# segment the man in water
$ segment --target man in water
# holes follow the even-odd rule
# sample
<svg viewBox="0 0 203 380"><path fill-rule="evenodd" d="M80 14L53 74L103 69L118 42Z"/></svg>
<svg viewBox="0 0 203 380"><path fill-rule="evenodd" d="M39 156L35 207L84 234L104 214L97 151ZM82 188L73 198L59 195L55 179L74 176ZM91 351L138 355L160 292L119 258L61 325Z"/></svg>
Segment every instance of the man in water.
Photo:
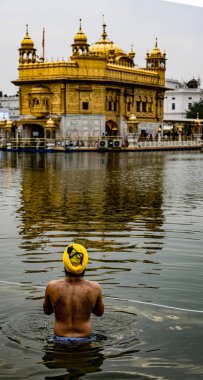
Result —
<svg viewBox="0 0 203 380"><path fill-rule="evenodd" d="M92 330L91 315L92 313L99 317L103 315L104 311L104 304L102 298L102 293L100 285L96 282L90 281L83 278L88 259L88 254L85 248L79 244L70 244L65 250L63 256L63 262L65 270L65 278L49 282L46 288L44 301L43 305L44 313L48 315L54 313L55 317L53 341L74 342L83 342L91 340L92 334Z"/></svg>

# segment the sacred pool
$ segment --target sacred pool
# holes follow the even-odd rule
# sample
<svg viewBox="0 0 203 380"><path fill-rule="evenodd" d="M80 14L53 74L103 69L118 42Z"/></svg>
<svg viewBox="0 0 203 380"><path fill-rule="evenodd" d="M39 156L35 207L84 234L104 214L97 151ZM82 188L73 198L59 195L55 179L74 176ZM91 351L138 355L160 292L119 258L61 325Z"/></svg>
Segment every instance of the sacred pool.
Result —
<svg viewBox="0 0 203 380"><path fill-rule="evenodd" d="M78 379L188 380L199 380L203 378L202 348L203 342L203 155L200 151L185 152L117 152L28 153L0 152L0 303L1 307L0 316L0 379L55 379L59 380ZM89 251L89 261L85 275L87 279L97 281L102 287L106 313L100 318L93 317L93 328L98 340L87 345L62 347L48 343L47 339L53 330L53 317L44 315L42 308L44 288L49 281L63 276L62 255L65 247L72 242L83 244Z"/></svg>

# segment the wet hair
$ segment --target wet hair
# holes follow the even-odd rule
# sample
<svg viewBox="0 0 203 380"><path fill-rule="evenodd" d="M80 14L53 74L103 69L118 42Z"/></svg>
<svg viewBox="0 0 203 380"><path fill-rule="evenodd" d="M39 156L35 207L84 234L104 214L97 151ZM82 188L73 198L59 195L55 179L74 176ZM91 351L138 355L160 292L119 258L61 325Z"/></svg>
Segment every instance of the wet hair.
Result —
<svg viewBox="0 0 203 380"><path fill-rule="evenodd" d="M65 267L64 268L65 276L68 277L74 277L79 278L84 276L85 272L85 270L79 274L77 274L67 271Z"/></svg>

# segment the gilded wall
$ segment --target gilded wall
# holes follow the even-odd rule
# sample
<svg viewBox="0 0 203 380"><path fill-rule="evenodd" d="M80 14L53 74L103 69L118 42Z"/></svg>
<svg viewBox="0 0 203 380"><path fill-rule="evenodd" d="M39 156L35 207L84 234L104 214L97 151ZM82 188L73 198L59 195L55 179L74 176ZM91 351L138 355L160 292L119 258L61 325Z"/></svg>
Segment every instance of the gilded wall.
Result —
<svg viewBox="0 0 203 380"><path fill-rule="evenodd" d="M138 68L134 62L135 52L131 49L130 53L124 53L122 49L108 39L105 24L103 24L103 32L99 41L90 46L87 42L87 38L82 30L81 25L72 45L73 55L66 61L47 62L44 58L38 60L34 44L27 31L19 50L19 77L13 83L19 86L20 102L20 112L22 119L30 118L29 123L42 120L42 128L47 128L47 121L50 117L54 120L57 118L61 120L61 124L53 122L58 136L70 135L72 130L71 124L80 123L81 134L87 133L111 133L114 129L114 134L118 133L122 135L126 133L128 121L132 115L136 115L137 119L140 124L148 122L156 127L157 123L161 123L163 118L163 106L165 86L165 54L161 53L156 42L152 53L147 53L146 68Z"/></svg>

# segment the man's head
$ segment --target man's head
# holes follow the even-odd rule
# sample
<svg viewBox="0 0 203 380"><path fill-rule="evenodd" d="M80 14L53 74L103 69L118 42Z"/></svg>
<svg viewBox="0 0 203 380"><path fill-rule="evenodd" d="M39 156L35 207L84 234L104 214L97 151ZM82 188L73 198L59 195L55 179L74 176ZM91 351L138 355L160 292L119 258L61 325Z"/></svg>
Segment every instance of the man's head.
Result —
<svg viewBox="0 0 203 380"><path fill-rule="evenodd" d="M73 243L66 247L64 251L63 257L63 261L66 272L70 273L73 275L79 275L83 273L86 267L88 260L88 255L87 251L82 245Z"/></svg>

